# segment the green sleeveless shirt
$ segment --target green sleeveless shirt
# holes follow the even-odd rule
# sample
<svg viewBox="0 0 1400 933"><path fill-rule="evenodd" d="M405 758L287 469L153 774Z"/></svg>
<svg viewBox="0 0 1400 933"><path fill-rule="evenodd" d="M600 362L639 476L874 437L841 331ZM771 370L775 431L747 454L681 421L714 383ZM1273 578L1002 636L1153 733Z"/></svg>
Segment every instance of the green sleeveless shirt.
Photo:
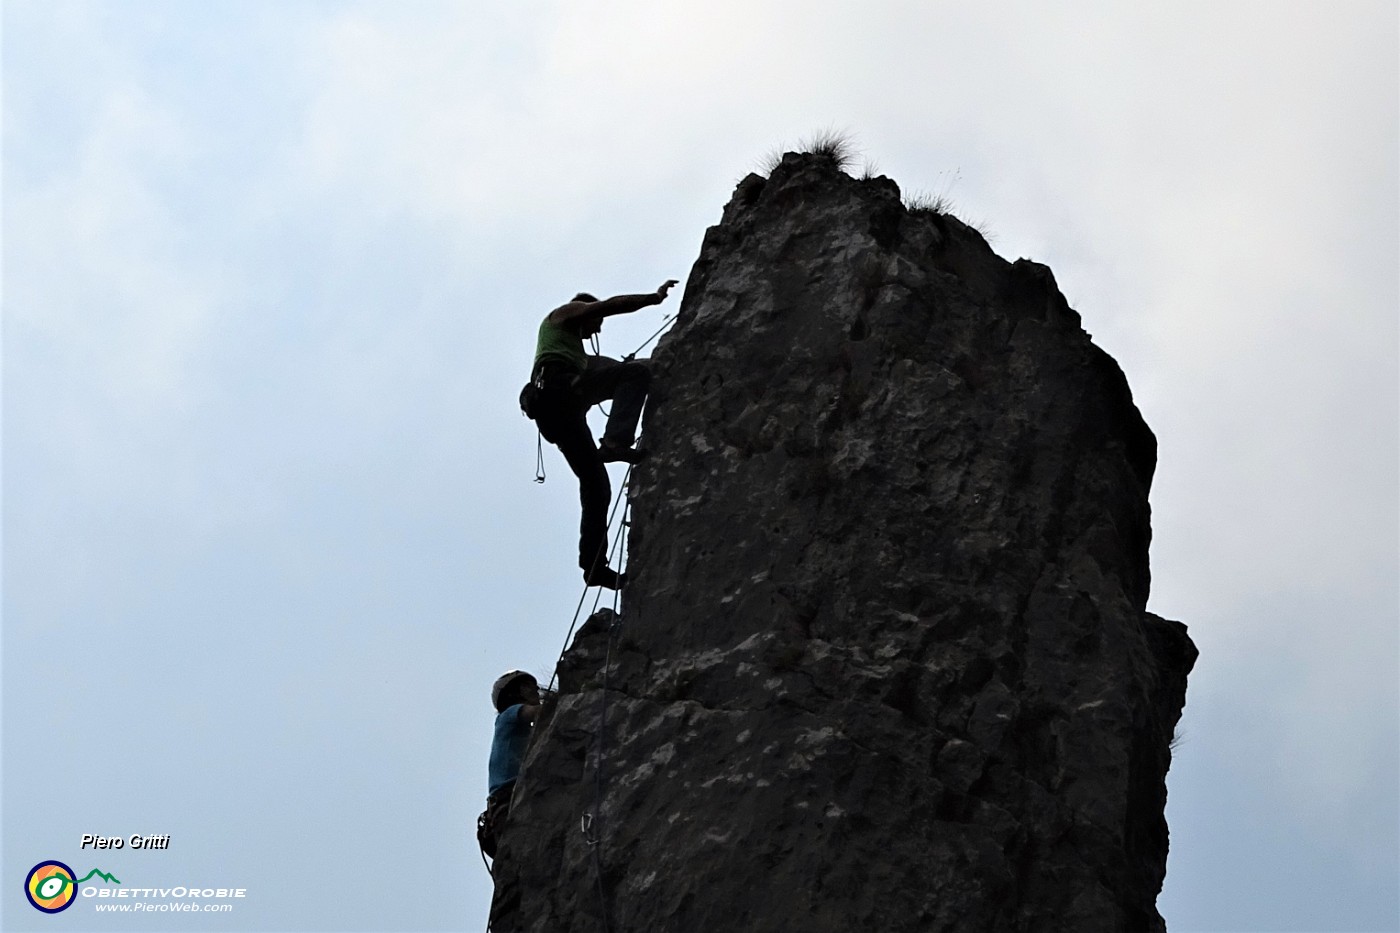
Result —
<svg viewBox="0 0 1400 933"><path fill-rule="evenodd" d="M583 347L583 342L579 335L545 318L539 328L534 367L538 368L542 362L561 362L581 373L587 366L587 357Z"/></svg>

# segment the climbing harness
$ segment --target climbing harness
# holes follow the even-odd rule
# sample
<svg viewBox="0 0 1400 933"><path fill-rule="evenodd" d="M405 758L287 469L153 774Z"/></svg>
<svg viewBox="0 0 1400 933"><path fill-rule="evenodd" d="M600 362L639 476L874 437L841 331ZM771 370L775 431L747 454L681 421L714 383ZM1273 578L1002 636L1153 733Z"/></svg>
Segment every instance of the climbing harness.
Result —
<svg viewBox="0 0 1400 933"><path fill-rule="evenodd" d="M482 812L477 819L477 838L482 859L489 876L494 879L494 872L488 857L494 858L496 846L496 830L489 809Z"/></svg>
<svg viewBox="0 0 1400 933"><path fill-rule="evenodd" d="M524 414L534 421L533 408L544 389L544 381L543 372L539 372L522 390L519 403ZM655 331L634 350L623 357L621 362L630 362L635 360L637 354L658 338L675 319L677 314L673 313L665 316L660 327ZM536 484L544 484L546 478L542 448L542 434L537 430L537 447L536 470L534 480ZM589 338L594 355L601 355L599 336L595 334ZM594 405L606 417L610 417L610 411L604 408L601 402Z"/></svg>
<svg viewBox="0 0 1400 933"><path fill-rule="evenodd" d="M477 839L482 858L489 874L494 878L493 865L487 860L496 858L500 836L508 816L513 797L514 787L513 782L487 797L486 809L478 816L476 825Z"/></svg>

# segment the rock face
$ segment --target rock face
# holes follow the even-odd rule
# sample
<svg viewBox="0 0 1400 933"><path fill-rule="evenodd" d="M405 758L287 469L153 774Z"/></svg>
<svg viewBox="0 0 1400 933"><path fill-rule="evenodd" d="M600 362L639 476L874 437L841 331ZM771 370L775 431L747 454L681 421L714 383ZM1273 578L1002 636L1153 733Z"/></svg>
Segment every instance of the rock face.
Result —
<svg viewBox="0 0 1400 933"><path fill-rule="evenodd" d="M1162 931L1155 902L1166 869L1165 772L1195 650L1183 626L1148 613L1149 488L1157 449L1116 363L1093 344L1044 265L997 258L978 233L951 217L906 210L891 180L850 178L823 156L788 154L768 179L747 177L706 237L673 328L655 352L657 378L643 433L652 457L632 475L629 582L620 618L594 616L560 664L561 694L537 727L498 864L498 891L518 904L519 929L539 933L955 931Z"/></svg>

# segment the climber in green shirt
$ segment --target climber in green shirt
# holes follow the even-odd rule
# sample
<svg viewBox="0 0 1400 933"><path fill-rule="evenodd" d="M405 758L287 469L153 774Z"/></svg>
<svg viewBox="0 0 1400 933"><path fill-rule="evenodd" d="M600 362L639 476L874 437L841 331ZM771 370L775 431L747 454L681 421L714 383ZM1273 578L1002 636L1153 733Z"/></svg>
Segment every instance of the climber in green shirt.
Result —
<svg viewBox="0 0 1400 933"><path fill-rule="evenodd" d="M584 352L583 341L599 333L604 317L633 312L664 301L677 280L667 280L654 293L616 296L602 301L585 292L549 313L540 325L531 382L522 396L522 406L536 422L544 439L560 449L580 483L581 513L579 559L587 585L619 589L626 578L607 565L607 510L612 496L606 462L637 463L643 454L632 446L650 383L650 370L644 362L617 360ZM585 417L590 406L609 399L613 402L603 437L595 445Z"/></svg>

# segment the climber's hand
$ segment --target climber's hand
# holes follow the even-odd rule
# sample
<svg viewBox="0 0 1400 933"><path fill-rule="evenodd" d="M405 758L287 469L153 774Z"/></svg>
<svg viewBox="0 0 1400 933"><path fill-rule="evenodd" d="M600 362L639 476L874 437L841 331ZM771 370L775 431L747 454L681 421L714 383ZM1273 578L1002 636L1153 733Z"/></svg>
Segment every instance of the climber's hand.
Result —
<svg viewBox="0 0 1400 933"><path fill-rule="evenodd" d="M677 280L669 279L660 286L657 290L657 294L664 300L672 287L677 284Z"/></svg>

